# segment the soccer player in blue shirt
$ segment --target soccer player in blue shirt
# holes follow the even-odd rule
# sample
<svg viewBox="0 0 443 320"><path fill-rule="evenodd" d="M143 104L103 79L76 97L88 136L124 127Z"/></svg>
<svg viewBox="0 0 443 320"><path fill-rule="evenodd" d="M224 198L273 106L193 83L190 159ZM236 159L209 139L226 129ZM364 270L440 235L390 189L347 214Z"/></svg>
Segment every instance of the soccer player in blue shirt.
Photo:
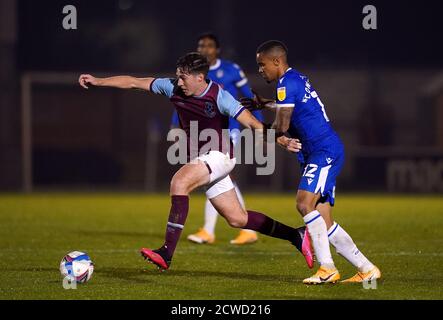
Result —
<svg viewBox="0 0 443 320"><path fill-rule="evenodd" d="M302 281L306 284L334 283L340 280L340 275L333 262L330 250L329 243L333 245L340 254L358 269L358 274L342 282L357 282L370 281L381 278L381 271L367 259L357 247L347 232L333 220L331 213L335 198L335 189L336 179L344 163L344 147L338 135L333 129L326 113L324 105L307 77L289 66L287 59L287 48L281 41L271 40L259 46L256 53L256 58L260 74L268 83L276 81L276 101L262 98L256 95L254 99L243 99L243 105L247 105L252 109L259 109L265 107L275 110L276 114L272 128L276 129L277 142L284 147L288 142L286 135L292 138L298 138L302 144L303 148L297 155L302 169L302 174L296 198L298 212L302 215L310 235L316 256L320 266L316 274Z"/></svg>
<svg viewBox="0 0 443 320"><path fill-rule="evenodd" d="M217 36L211 33L206 33L199 36L198 41L197 51L203 55L208 59L210 66L208 74L208 78L217 83L225 90L229 92L234 98L238 98L239 96L251 98L253 95L247 79L244 73L237 64L219 58L220 52L220 44ZM218 214L208 199L205 204L204 226L197 232L188 236L188 240L200 244L215 242L215 230ZM258 238L256 231L242 229L236 238L230 241L231 244L241 245L256 242ZM230 117L229 122L230 136L235 146L238 142L238 131L233 129L241 130L241 124L235 119ZM179 120L176 112L173 112L171 127L179 127ZM242 194L236 183L234 183L238 198L243 206L245 206ZM263 117L260 111L254 111L253 114L258 120L263 121Z"/></svg>

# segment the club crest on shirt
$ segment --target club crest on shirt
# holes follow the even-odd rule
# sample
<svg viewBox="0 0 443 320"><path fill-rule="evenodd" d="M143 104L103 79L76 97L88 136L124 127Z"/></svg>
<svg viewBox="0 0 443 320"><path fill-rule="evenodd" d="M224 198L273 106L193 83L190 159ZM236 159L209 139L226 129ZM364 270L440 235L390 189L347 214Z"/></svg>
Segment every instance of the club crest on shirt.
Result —
<svg viewBox="0 0 443 320"><path fill-rule="evenodd" d="M224 74L223 70L218 70L216 74L217 78L222 78Z"/></svg>
<svg viewBox="0 0 443 320"><path fill-rule="evenodd" d="M285 100L286 96L286 87L281 87L277 88L277 97L279 101L281 101Z"/></svg>
<svg viewBox="0 0 443 320"><path fill-rule="evenodd" d="M216 112L215 107L211 102L205 102L205 111L206 115L210 118L214 118L216 116Z"/></svg>

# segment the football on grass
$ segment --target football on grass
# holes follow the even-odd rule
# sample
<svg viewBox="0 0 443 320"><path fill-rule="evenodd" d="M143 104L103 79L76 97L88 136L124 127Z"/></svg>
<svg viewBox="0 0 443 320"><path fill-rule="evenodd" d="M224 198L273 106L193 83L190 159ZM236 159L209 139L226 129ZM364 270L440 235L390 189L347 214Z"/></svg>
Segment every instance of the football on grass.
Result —
<svg viewBox="0 0 443 320"><path fill-rule="evenodd" d="M64 256L60 264L60 270L61 274L71 282L74 281L78 283L84 283L90 280L94 270L94 265L91 259L86 253L78 251L73 251Z"/></svg>

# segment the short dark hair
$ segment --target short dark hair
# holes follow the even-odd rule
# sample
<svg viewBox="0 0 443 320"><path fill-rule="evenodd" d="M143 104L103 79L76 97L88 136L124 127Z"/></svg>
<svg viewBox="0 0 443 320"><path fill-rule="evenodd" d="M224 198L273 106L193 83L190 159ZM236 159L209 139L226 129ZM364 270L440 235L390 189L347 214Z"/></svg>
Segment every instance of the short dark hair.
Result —
<svg viewBox="0 0 443 320"><path fill-rule="evenodd" d="M273 49L279 49L283 51L284 51L285 54L288 54L288 50L286 45L282 42L278 40L268 40L260 45L257 49L256 53L262 53L262 52L266 53L272 50Z"/></svg>
<svg viewBox="0 0 443 320"><path fill-rule="evenodd" d="M203 39L209 39L215 42L216 48L219 49L220 47L220 43L218 38L215 34L208 32L206 33L204 33L200 34L197 40L198 41L202 40Z"/></svg>
<svg viewBox="0 0 443 320"><path fill-rule="evenodd" d="M177 60L176 67L182 70L183 72L191 74L203 73L206 76L209 70L209 63L206 57L201 54L197 52L191 52L181 57Z"/></svg>

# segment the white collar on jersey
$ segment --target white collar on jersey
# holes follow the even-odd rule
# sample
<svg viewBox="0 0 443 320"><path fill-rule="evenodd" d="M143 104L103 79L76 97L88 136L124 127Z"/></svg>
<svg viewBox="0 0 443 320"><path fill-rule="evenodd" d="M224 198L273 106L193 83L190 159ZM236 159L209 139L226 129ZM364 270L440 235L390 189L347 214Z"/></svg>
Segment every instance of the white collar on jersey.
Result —
<svg viewBox="0 0 443 320"><path fill-rule="evenodd" d="M221 60L219 59L217 59L215 64L209 67L209 70L215 70L219 68L221 64Z"/></svg>
<svg viewBox="0 0 443 320"><path fill-rule="evenodd" d="M293 69L291 68L293 67L289 67L285 72L279 79L280 84L281 83L283 78L284 78L287 72Z"/></svg>
<svg viewBox="0 0 443 320"><path fill-rule="evenodd" d="M198 98L200 98L207 94L207 93L212 85L213 81L212 83L212 80L210 80L207 87L202 94L197 96L193 96L193 97Z"/></svg>

